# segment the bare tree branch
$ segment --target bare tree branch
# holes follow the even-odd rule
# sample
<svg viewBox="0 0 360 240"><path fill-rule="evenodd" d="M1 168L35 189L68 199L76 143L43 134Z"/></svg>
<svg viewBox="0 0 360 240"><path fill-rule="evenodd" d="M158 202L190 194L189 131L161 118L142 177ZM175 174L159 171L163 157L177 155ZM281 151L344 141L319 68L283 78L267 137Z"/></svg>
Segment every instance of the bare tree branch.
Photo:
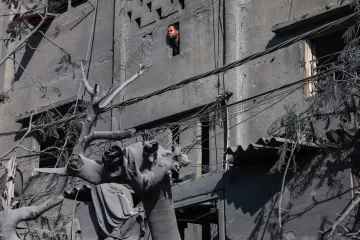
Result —
<svg viewBox="0 0 360 240"><path fill-rule="evenodd" d="M44 173L55 174L61 176L68 176L68 174L66 172L66 168L34 168L33 171L36 172Z"/></svg>
<svg viewBox="0 0 360 240"><path fill-rule="evenodd" d="M33 220L39 217L43 213L61 203L64 199L63 195L63 190L67 181L67 177L60 177L56 187L52 196L40 204L36 206L23 207L13 210L8 207L4 199L1 196L3 211L0 215L0 239L7 240L20 240L17 236L16 231L17 224L21 221Z"/></svg>
<svg viewBox="0 0 360 240"><path fill-rule="evenodd" d="M111 103L111 102L116 96L118 94L123 90L126 86L134 81L144 73L144 71L142 67L141 70L136 74L129 79L127 80L116 89L104 102L99 105L101 109L104 109L107 105Z"/></svg>
<svg viewBox="0 0 360 240"><path fill-rule="evenodd" d="M5 61L16 51L17 51L20 46L24 44L27 40L39 30L44 23L46 19L47 12L47 8L45 8L44 15L43 17L41 14L39 14L42 19L40 23L25 37L20 41L18 43L13 49L9 50L7 54L0 60L0 66L2 66Z"/></svg>
<svg viewBox="0 0 360 240"><path fill-rule="evenodd" d="M84 70L83 62L81 61L80 60L81 64L82 80L82 81L87 92L92 96L95 94L94 88L93 88L90 86L88 81L87 80Z"/></svg>
<svg viewBox="0 0 360 240"><path fill-rule="evenodd" d="M0 160L7 156L9 154L13 151L18 147L21 147L21 145L20 145L28 135L31 132L32 128L32 121L34 112L33 111L30 117L28 130L27 131L17 143L17 144L2 155L0 156Z"/></svg>
<svg viewBox="0 0 360 240"><path fill-rule="evenodd" d="M278 211L279 217L279 227L282 228L282 200L285 187L285 183L288 170L290 166L290 164L294 156L293 155L295 150L297 146L297 142L295 142L292 147L292 149L289 157L288 160L283 177L282 181L281 192L280 190L279 207Z"/></svg>
<svg viewBox="0 0 360 240"><path fill-rule="evenodd" d="M132 137L135 134L136 130L134 129L129 129L131 130L121 131L97 131L92 133L84 138L84 140L83 144L85 148L88 147L91 142L99 139L108 140L120 141L124 139Z"/></svg>
<svg viewBox="0 0 360 240"><path fill-rule="evenodd" d="M69 168L70 170L70 175L76 176L80 178L93 184L100 184L102 181L102 165L99 164L93 160L86 157L81 154L78 155L73 157L73 159L78 161L73 161L69 163L67 171L69 172Z"/></svg>
<svg viewBox="0 0 360 240"><path fill-rule="evenodd" d="M334 232L338 226L350 213L360 202L360 195L357 194L354 200L352 201L351 202L342 214L338 217L336 221L332 224L330 233L329 234L330 237Z"/></svg>

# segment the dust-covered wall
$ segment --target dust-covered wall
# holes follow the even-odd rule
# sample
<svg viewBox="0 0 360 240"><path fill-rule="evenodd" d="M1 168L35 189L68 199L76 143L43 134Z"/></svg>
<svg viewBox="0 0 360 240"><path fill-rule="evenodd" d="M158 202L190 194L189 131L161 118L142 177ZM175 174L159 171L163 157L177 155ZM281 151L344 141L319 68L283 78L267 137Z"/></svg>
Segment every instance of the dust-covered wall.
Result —
<svg viewBox="0 0 360 240"><path fill-rule="evenodd" d="M127 88L117 101L125 100L153 92L215 68L227 64L281 43L290 38L299 35L301 31L290 31L284 34L275 34L271 29L276 25L282 23L298 22L310 15L314 16L321 11L331 12L333 8L348 4L348 1L326 0L320 1L308 0L304 1L294 0L290 1L278 0L272 2L237 0L232 1L210 0L193 1L189 0L179 1L162 0L146 1L136 0L132 1L116 1L114 38L114 81L123 82L138 71L138 64L143 63L148 67L148 71ZM202 79L177 89L150 98L117 111L113 112L113 128L124 129L166 119L177 114L177 119L181 119L181 113L209 103L225 90L234 93L229 103L243 100L297 81L305 77L304 59L305 59L304 40L221 74ZM216 154L212 151L211 163L223 161L222 150L224 143L229 146L251 143L260 137L267 136L270 125L286 113L285 106L293 108L298 114L307 107L309 102L305 101L304 88L299 86L289 90L275 93L246 103L236 105L228 109L228 134L224 134L225 126L221 126L214 132L210 133L212 142L217 134L217 141L211 143L210 149L218 149ZM169 50L166 44L167 25L178 22L180 27L180 55L173 57L169 56ZM310 29L315 26L305 25L302 29ZM164 13L164 9L171 9L168 15Z"/></svg>
<svg viewBox="0 0 360 240"><path fill-rule="evenodd" d="M0 106L1 117L0 130L2 132L19 129L27 126L17 123L15 119L21 119L23 115L29 117L31 111L36 110L40 111L43 106L53 106L63 100L75 99L78 95L82 96L84 92L83 88L79 90L79 84L81 79L80 60L88 60L87 67L90 62L90 69L88 77L90 84L99 84L103 90L112 85L113 49L113 23L114 1L105 1L99 0L97 13L95 10L95 1L86 2L59 15L41 29L45 37L41 33L37 33L31 37L26 45L15 54L15 60L23 66L24 70L16 64L10 73L5 73L6 65L10 60L5 63L2 69L2 75L9 74L13 76L12 90L8 93L10 99ZM22 135L18 134L17 136L1 137L1 151L9 149ZM99 121L98 129L111 129L111 118L107 122ZM27 148L35 150L32 136L22 144ZM25 179L30 175L33 166L27 165L26 161L21 166L26 168ZM18 151L18 157L29 153L25 151ZM5 56L6 50L3 46L1 56ZM94 41L88 45L93 33ZM95 32L91 31L95 22ZM93 20L96 12L96 21ZM6 7L3 11L9 11Z"/></svg>
<svg viewBox="0 0 360 240"><path fill-rule="evenodd" d="M218 36L218 1L203 0L197 1L162 0L146 1L135 0L133 1L117 1L115 25L115 70L114 77L123 81L138 71L138 64L143 63L149 68L147 72L133 84L128 87L123 94L124 100L146 94L215 68L216 60L222 61L221 45L222 47L222 35ZM217 77L213 76L199 81L174 91L169 92L128 107L119 115L119 119L121 128L133 127L207 104L212 101L219 94L218 81ZM179 22L180 32L180 55L174 56L169 56L169 48L166 43L167 25ZM144 21L151 15L152 17L146 25ZM141 25L136 21L136 17L140 17ZM122 70L126 65L126 71ZM217 48L220 43L220 50Z"/></svg>
<svg viewBox="0 0 360 240"><path fill-rule="evenodd" d="M102 89L106 89L112 84L113 48L114 0L99 0L97 12L95 9L97 0L90 0L68 10L49 21L40 30L45 34L45 38L40 32L33 35L26 43L13 57L24 69L10 59L0 68L2 91L10 90L6 101L0 104L0 132L13 131L26 126L31 112L35 110L39 113L43 107L57 105L62 101L66 102L75 101L78 94L81 98L84 93L84 88L79 89L81 77L80 70L80 60L83 60L86 70L90 67L88 78L90 84L99 84ZM33 133L32 134L22 142L22 146L35 152L30 152L20 148L16 149L17 163L23 178L23 188L21 188L20 174L17 173L16 193L21 195L21 201L29 201L33 198L33 204L37 204L47 198L57 180L53 177L36 175L32 171L39 163L39 144ZM72 200L66 199L62 205L46 213L36 221L31 223L33 228L45 239L55 231L54 227L59 220L67 222L71 218L74 205ZM1 152L5 153L19 141L23 133L0 137ZM2 2L0 9L2 16L0 20L1 33L5 32L8 26L10 9ZM100 129L111 129L111 119L108 115L103 122L101 119L96 127ZM5 56L8 50L2 40L1 45L1 57ZM23 125L15 121L19 119L25 118ZM25 235L32 237L25 226ZM27 181L35 175L35 181ZM1 161L10 159L11 154ZM16 44L15 42L7 47L11 48ZM25 12L22 7L19 12ZM92 30L95 23L95 31ZM20 190L26 189L26 193ZM91 43L92 35L94 39Z"/></svg>
<svg viewBox="0 0 360 240"><path fill-rule="evenodd" d="M114 83L122 83L138 71L138 64L143 63L148 69L146 73L129 86L114 102L124 100L149 93L268 48L298 34L294 31L279 36L272 32L272 27L277 24L303 18L322 10L331 11L334 6L347 3L346 1L328 0L283 0L265 1L233 0L229 1L219 0L119 0L109 1L99 0L99 6L95 23L94 42L89 53L88 45L95 13L93 7L96 1L93 0L56 17L44 32L54 43L37 34L32 37L27 45L15 55L15 59L21 63L36 82L17 66L8 65L1 68L1 74L4 80L2 89L9 86L9 76L13 76L13 89L9 94L9 100L0 106L0 132L19 129L22 125L15 122L15 117L28 111L71 97L77 96L80 76L78 65L67 64L64 60L68 56L53 43L60 46L73 55L70 60L89 58L91 67L88 78L91 84L98 83L103 89ZM189 116L182 112L207 105L226 89L234 94L229 103L244 99L301 79L305 77L304 62L304 41L293 45L252 61L218 76L212 76L172 91L151 98L120 110L115 110L105 118L109 120L104 124L99 123L98 128L124 129L163 120L176 114L179 118ZM308 105L304 100L303 88L299 88L278 98L274 96L248 105L237 105L236 109L229 109L230 146L250 143L266 135L269 125L285 113L284 105L295 106L299 112ZM224 127L217 126L210 130L209 157L210 164L217 164L223 160ZM180 56L170 57L166 39L167 25L178 22L180 27ZM180 142L185 145L200 137L195 125L182 135ZM19 151L18 155L26 178L30 177L33 166L23 156L27 152ZM20 136L0 137L1 151L9 149ZM200 151L193 151L192 171L198 171ZM29 148L34 147L34 138L28 138L23 145ZM3 33L7 25L6 18L0 18ZM248 218L244 228L254 223L252 218ZM1 10L5 15L9 10L1 4ZM1 56L5 56L6 48L2 45ZM40 90L36 84L40 83L47 88ZM238 184L228 185L237 188ZM196 148L202 148L199 143Z"/></svg>
<svg viewBox="0 0 360 240"><path fill-rule="evenodd" d="M351 172L349 155L329 151L303 155L299 154L296 158L298 169L289 169L282 198L282 230L279 226L279 202L282 185L283 173L269 174L269 165L265 159L255 159L247 166L241 166L224 174L225 188L225 201L226 231L227 239L288 239L318 239L323 236L322 232L327 232L335 221L348 205L354 194L351 181ZM352 221L350 217L342 223L349 228L348 223Z"/></svg>
<svg viewBox="0 0 360 240"><path fill-rule="evenodd" d="M298 22L309 16L315 16L320 12L330 12L337 6L348 4L348 1L326 0L291 0L259 1L238 0L234 1L226 1L226 20L225 29L226 35L225 64L262 51L267 48L272 47L315 27L311 22L299 27L304 31L297 29L281 34L275 34L272 30L273 26L282 23ZM234 96L230 102L242 100L279 87L305 78L305 65L304 40L270 54L256 59L242 66L226 72L225 77L225 88L234 91ZM230 119L230 126L234 126L231 132L230 146L241 144L249 144L259 138L267 135L267 130L270 124L286 113L284 106L295 107L298 113L302 111L309 104L305 101L304 88L300 87L280 96L276 96L279 92L265 98L258 99L248 105L243 104L237 108L243 109L243 113ZM335 20L330 17L327 21Z"/></svg>

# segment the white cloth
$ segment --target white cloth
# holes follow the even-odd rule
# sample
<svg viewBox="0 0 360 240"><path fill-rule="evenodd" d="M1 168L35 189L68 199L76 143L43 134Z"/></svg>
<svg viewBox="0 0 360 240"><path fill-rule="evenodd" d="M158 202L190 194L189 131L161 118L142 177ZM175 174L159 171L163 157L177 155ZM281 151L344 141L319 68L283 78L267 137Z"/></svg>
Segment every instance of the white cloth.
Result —
<svg viewBox="0 0 360 240"><path fill-rule="evenodd" d="M11 201L14 197L15 182L16 168L16 154L14 154L11 158L6 164L5 166L7 177L7 179L5 189L5 197L7 201L7 204L10 205L11 203Z"/></svg>

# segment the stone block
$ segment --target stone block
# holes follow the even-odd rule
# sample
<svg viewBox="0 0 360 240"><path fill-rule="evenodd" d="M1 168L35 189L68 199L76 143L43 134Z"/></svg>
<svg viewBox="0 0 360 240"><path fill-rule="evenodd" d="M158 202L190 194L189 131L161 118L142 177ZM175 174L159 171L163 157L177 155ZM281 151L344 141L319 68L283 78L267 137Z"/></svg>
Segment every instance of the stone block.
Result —
<svg viewBox="0 0 360 240"><path fill-rule="evenodd" d="M142 18L140 17L146 13L150 13L150 10L146 4L145 5L138 7L134 8L134 9L131 13L131 21L134 21L135 19Z"/></svg>
<svg viewBox="0 0 360 240"><path fill-rule="evenodd" d="M141 1L139 0L131 0L133 1L128 1L127 6L127 10L128 12L132 12L135 8L141 7Z"/></svg>
<svg viewBox="0 0 360 240"><path fill-rule="evenodd" d="M145 14L141 16L140 25L140 27L143 27L150 24L155 22L160 19L160 17L156 11L154 12L145 13Z"/></svg>
<svg viewBox="0 0 360 240"><path fill-rule="evenodd" d="M179 11L179 7L180 9L181 7L178 1L176 3L174 0L174 3L171 3L167 5L161 7L161 17L163 18L168 16L174 13Z"/></svg>
<svg viewBox="0 0 360 240"><path fill-rule="evenodd" d="M157 11L155 10L159 9L164 6L171 4L171 0L153 0L152 3L152 10L150 11Z"/></svg>

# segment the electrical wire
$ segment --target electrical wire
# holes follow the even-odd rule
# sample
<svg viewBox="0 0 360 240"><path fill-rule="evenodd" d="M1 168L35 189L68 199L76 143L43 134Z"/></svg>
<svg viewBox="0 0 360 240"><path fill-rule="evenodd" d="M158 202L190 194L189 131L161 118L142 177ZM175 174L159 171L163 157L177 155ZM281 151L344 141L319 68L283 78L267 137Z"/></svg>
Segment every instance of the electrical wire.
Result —
<svg viewBox="0 0 360 240"><path fill-rule="evenodd" d="M105 111L112 109L116 107L122 107L131 105L152 97L162 94L169 91L175 90L189 84L204 78L221 73L234 68L242 65L250 61L261 57L285 47L289 46L297 42L305 39L313 35L319 34L324 32L333 27L340 25L349 20L360 16L360 11L351 14L338 20L325 24L317 28L285 41L277 45L267 49L263 51L233 62L208 72L195 76L186 79L180 82L156 91L152 93L143 96L132 98L108 107Z"/></svg>
<svg viewBox="0 0 360 240"><path fill-rule="evenodd" d="M312 35L321 33L327 30L332 27L336 26L345 22L360 15L360 12L356 12L340 19L323 25L311 31L309 31L275 46L258 53L251 55L247 57L208 72L186 79L180 82L146 95L129 99L125 101L107 107L104 111L105 112L115 108L123 107L131 105L160 94L177 89L196 81L203 78L226 71L239 66L252 60L260 57L297 42L306 38ZM270 93L268 92L273 92L281 90L293 85L310 80L319 76L315 74L315 76L297 81L297 82L284 85L280 87L264 93L227 105L227 107L262 96ZM83 117L86 115L83 113L72 116L66 119L62 119L56 122L39 126L35 126L34 129L45 128L53 126L57 124L66 122L76 118ZM16 134L20 132L26 131L26 128L24 129L15 130L11 131L1 132L0 136L6 136Z"/></svg>

